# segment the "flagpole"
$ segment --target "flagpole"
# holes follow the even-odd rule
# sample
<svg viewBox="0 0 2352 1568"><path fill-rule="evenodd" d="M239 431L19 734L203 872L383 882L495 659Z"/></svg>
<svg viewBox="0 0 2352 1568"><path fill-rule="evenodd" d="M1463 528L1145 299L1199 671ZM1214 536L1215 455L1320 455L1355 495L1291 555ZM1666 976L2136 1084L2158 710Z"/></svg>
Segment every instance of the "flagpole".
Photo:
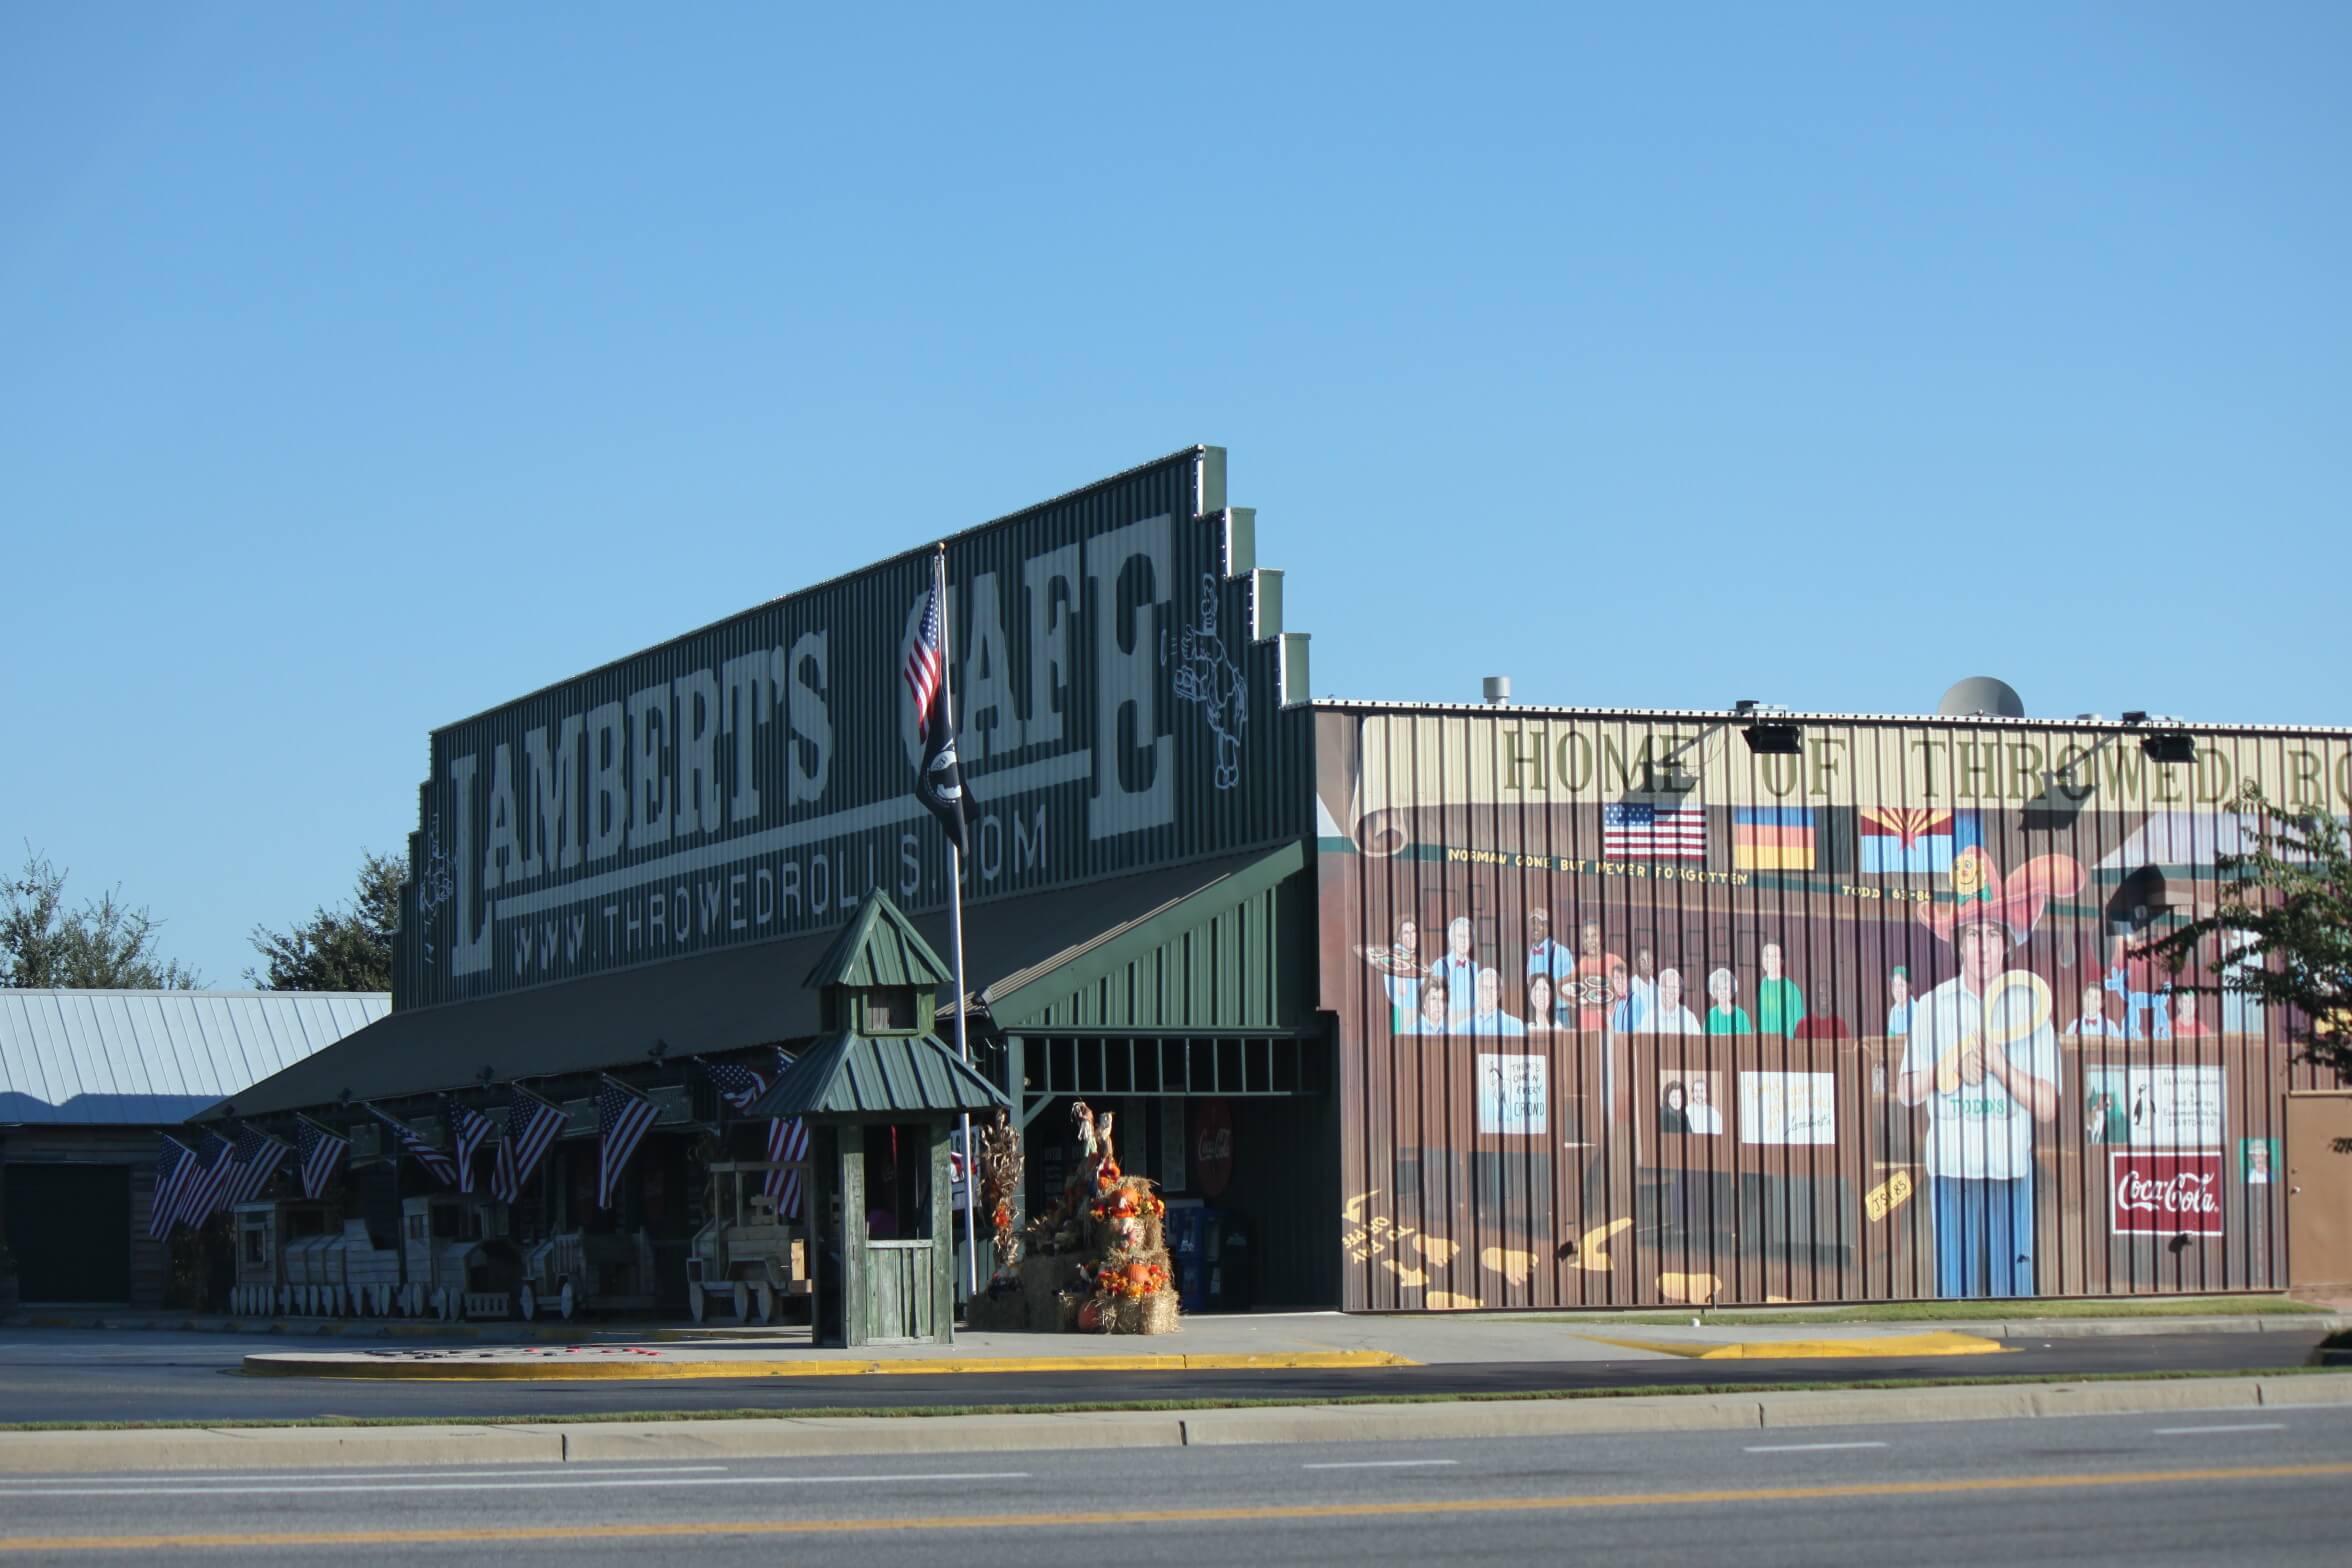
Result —
<svg viewBox="0 0 2352 1568"><path fill-rule="evenodd" d="M968 1039L960 864L960 853L951 835L947 843L950 890L950 934L956 1006L956 1044L961 1061L969 1068L972 1062ZM968 1110L961 1115L966 1202L963 1227L966 1256L967 1301L976 1299L978 1291L975 1214L977 1191L971 1120ZM941 673L944 722L953 725L952 643L946 577L946 551L943 543L936 550L934 565L934 588L941 616Z"/></svg>

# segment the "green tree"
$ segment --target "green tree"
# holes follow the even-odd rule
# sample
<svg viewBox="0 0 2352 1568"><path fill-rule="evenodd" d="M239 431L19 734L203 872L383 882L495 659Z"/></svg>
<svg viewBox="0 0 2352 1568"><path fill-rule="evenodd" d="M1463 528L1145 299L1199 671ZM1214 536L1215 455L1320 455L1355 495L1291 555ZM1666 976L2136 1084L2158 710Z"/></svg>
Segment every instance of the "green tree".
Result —
<svg viewBox="0 0 2352 1568"><path fill-rule="evenodd" d="M267 963L263 970L247 969L247 978L262 989L291 991L389 991L393 965L393 936L398 924L400 890L407 872L399 858L364 852L352 900L338 912L319 907L308 920L282 933L256 925L251 942Z"/></svg>
<svg viewBox="0 0 2352 1568"><path fill-rule="evenodd" d="M2253 852L2223 855L2216 861L2221 880L2219 903L2209 912L2150 941L2140 950L2164 962L2175 976L2193 971L2177 988L2197 992L2243 994L2282 1011L2284 1026L2314 1064L2352 1076L2352 854L2342 822L2328 812L2281 812L2250 784L2240 796L2240 809L2259 818ZM2196 960L2207 938L2217 940L2223 961L2210 972Z"/></svg>
<svg viewBox="0 0 2352 1568"><path fill-rule="evenodd" d="M145 907L133 908L122 902L119 887L70 910L64 893L68 874L28 846L22 872L0 883L0 986L23 989L191 989L202 983L194 971L177 960L164 959L157 950L161 922Z"/></svg>

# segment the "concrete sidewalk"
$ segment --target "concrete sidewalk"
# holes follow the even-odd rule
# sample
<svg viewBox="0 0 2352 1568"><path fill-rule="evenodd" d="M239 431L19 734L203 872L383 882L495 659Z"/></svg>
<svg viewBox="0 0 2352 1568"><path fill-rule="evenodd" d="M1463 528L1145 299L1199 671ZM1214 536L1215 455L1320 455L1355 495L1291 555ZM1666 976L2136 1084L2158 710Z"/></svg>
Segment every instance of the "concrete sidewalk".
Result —
<svg viewBox="0 0 2352 1568"><path fill-rule="evenodd" d="M356 1466L418 1466L984 1452L1615 1434L1670 1431L1757 1430L1905 1422L2352 1405L2352 1375L2300 1375L1886 1390L1840 1390L1216 1409L1181 1412L1120 1411L890 1418L824 1417L657 1421L0 1432L0 1474L313 1469Z"/></svg>
<svg viewBox="0 0 2352 1568"><path fill-rule="evenodd" d="M1177 1334L1146 1337L960 1332L952 1345L913 1345L851 1350L814 1347L806 1329L672 1329L596 1336L567 1344L435 1345L269 1350L245 1357L245 1369L256 1374L372 1378L573 1380L1150 1370L1282 1369L1586 1362L1677 1358L1850 1359L1997 1354L2005 1342L2134 1334L2295 1331L2308 1337L2352 1321L2326 1315L2030 1320L2003 1323L1763 1324L1716 1318L1692 1324L1627 1326L1492 1315L1353 1315L1326 1313L1192 1316Z"/></svg>

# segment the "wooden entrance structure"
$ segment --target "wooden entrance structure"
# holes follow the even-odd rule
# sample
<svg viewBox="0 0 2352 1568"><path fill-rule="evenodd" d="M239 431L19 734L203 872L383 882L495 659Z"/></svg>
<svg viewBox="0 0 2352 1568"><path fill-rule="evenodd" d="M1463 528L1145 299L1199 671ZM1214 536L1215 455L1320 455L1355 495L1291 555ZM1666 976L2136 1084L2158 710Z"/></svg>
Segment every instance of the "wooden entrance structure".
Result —
<svg viewBox="0 0 2352 1568"><path fill-rule="evenodd" d="M1006 1103L1004 1095L935 1036L936 991L952 979L946 966L887 896L874 892L803 983L819 990L823 1032L746 1113L756 1118L803 1117L811 1140L808 1213L816 1246L816 1343L841 1346L952 1341L955 1311L954 1218L951 1204L950 1133L961 1116L982 1114Z"/></svg>

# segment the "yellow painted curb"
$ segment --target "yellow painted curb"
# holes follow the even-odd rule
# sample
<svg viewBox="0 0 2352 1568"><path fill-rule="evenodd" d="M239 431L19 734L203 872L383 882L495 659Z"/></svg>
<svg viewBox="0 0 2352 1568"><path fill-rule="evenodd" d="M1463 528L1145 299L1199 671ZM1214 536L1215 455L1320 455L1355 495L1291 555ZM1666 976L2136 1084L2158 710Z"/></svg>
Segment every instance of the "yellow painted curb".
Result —
<svg viewBox="0 0 2352 1568"><path fill-rule="evenodd" d="M1334 1369L1416 1366L1420 1363L1383 1351L1331 1351L1290 1353L1154 1354L1087 1356L1024 1356L875 1360L813 1360L668 1361L642 1357L578 1359L536 1358L527 1361L331 1360L267 1353L246 1357L243 1370L254 1375L450 1381L699 1380L878 1375L947 1375L1055 1372Z"/></svg>
<svg viewBox="0 0 2352 1568"><path fill-rule="evenodd" d="M1689 1359L1871 1359L2006 1353L2007 1348L1987 1337L1951 1331L1938 1331L1912 1335L1848 1339L1743 1341L1727 1344L1701 1344L1589 1335L1581 1336L1595 1342Z"/></svg>

